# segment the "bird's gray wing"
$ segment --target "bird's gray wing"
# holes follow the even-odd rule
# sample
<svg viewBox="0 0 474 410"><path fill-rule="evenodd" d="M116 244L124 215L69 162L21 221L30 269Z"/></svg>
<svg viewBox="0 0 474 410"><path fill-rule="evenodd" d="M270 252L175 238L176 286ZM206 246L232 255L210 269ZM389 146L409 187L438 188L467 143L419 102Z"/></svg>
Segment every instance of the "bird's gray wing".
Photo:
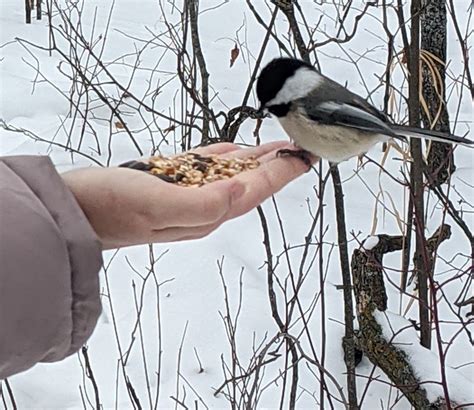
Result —
<svg viewBox="0 0 474 410"><path fill-rule="evenodd" d="M390 125L382 120L382 113L378 116L374 115L375 113L370 112L364 107L357 106L346 102L328 101L320 102L315 104L313 99L305 98L308 100L302 99L302 104L298 104L300 108L303 108L311 119L321 124L342 126L363 131L384 134L392 137L399 138L399 136L391 129Z"/></svg>
<svg viewBox="0 0 474 410"><path fill-rule="evenodd" d="M406 141L406 137L424 138L447 143L454 143L466 145L472 145L473 141L466 138L430 130L425 130L392 124L387 116L362 98L329 78L325 77L325 81L320 85L310 92L308 96L300 99L295 102L297 108L305 111L309 118L322 124L342 126L363 131L381 134Z"/></svg>

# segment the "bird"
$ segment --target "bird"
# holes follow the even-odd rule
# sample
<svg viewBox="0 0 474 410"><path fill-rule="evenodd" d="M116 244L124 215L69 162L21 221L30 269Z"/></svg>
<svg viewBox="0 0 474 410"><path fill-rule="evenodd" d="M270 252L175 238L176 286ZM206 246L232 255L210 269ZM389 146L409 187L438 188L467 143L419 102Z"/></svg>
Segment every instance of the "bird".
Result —
<svg viewBox="0 0 474 410"><path fill-rule="evenodd" d="M337 164L353 157L364 155L377 142L386 142L392 139L407 141L407 137L419 138L448 143L470 145L474 142L466 138L440 132L394 124L388 116L369 103L363 98L322 74L312 65L299 59L282 57L274 59L263 68L257 80L256 89L257 97L260 103L259 111L268 112L277 117L282 127L299 150L292 152L287 149L280 153L299 156L308 152L333 164Z"/></svg>

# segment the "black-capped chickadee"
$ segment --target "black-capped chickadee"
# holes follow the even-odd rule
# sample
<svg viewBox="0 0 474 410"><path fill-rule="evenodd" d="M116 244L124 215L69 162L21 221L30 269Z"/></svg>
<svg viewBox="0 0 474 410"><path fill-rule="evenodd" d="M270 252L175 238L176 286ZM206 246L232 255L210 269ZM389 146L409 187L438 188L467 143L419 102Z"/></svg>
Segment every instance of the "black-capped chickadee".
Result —
<svg viewBox="0 0 474 410"><path fill-rule="evenodd" d="M303 61L290 58L276 58L263 68L257 82L257 96L261 104L260 109L265 109L276 116L283 128L298 147L332 163L338 163L367 152L375 143L387 141L391 138L406 140L406 137L424 138L440 142L468 145L474 143L465 138L433 131L392 124L386 115L375 108L365 100L334 81L321 74L312 66Z"/></svg>

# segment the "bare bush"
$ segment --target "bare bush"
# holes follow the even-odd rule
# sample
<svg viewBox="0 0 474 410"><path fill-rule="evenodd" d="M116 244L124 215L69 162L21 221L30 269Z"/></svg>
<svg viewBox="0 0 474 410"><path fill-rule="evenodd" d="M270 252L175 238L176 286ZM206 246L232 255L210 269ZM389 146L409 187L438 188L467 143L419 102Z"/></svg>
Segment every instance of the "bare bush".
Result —
<svg viewBox="0 0 474 410"><path fill-rule="evenodd" d="M363 408L374 386L384 385L388 392L382 403L385 409L408 404L404 397L416 408L460 408L469 405L452 399L449 387L449 351L460 339L471 346L474 304L472 300L474 243L468 220L472 215L472 199L465 196L452 181L452 172L445 172L441 182L433 177L430 153L418 142L408 148L389 143L379 162L366 155L355 169L318 164L308 176L315 186L306 200L306 225L301 227L298 241L288 239L292 213L281 211L277 198L258 210L269 313L274 323L271 331L243 342L239 337L245 293L245 269L230 276L239 278L231 293L225 256L218 260L217 271L222 287L221 319L228 351L219 353L223 382L213 387L213 396L225 398L232 409L257 408L268 393L279 408L296 409L302 396L310 396L316 408ZM85 2L46 1L49 28L49 46L20 38L16 39L30 58L27 62L37 75L34 84L47 83L61 94L69 106L51 139L1 120L2 128L67 151L73 158L108 167L120 159L116 146L126 147L129 156L151 155L161 151L178 152L224 140L252 145L260 143L260 126L268 121L256 108L252 89L264 61L277 54L305 59L330 76L332 64L346 64L367 99L384 110L395 121L416 126L422 121L433 128L448 129L447 107L452 106L459 112L465 93L473 92L467 49L470 32L463 33L455 16L466 10L450 1L446 3L448 24L453 24L463 60L462 72L452 70L448 64L431 56L420 36L419 22L427 11L423 1L327 1L274 0L242 3L246 18L262 31L259 44L249 44L245 33L252 24L245 20L232 38L227 38L231 66L242 61L249 75L240 87L239 103L229 104L220 95L208 50L213 46L203 38L203 15L228 7L225 1L208 8L198 0L158 1L155 12L161 16L160 29L148 27L137 34L112 26L113 5L103 29L98 30L97 11L89 11ZM211 408L208 398L183 371L183 355L191 348L202 374L206 369L184 326L178 351L175 393L169 398L161 395L163 367L161 322L163 289L172 279L162 280L156 248L148 247L148 266L139 266L126 259L133 278L131 289L135 316L133 329L125 336L115 312L116 303L109 274L119 253L113 255L104 269L103 301L111 318L117 350L116 393L125 387L131 407L159 408L160 403L171 403L177 408ZM387 312L398 305L397 317L409 319L414 325L397 333L416 329L422 345L435 351L442 380L421 379L412 368L412 360L385 337L374 311ZM354 230L347 196L344 204L342 187L357 180L374 209L371 232L384 241L385 247L366 249L362 243L364 235ZM95 359L84 347L81 358L83 378L80 394L85 407L101 407L101 385L94 375ZM38 52L55 55L66 88L49 79L37 60ZM111 36L132 42L135 50L118 56L107 53ZM442 245L451 241L444 230L448 221L459 243L459 253L442 256ZM428 73L443 80L433 92L441 99L435 104L426 104ZM343 352L344 370L334 371L327 354L335 346ZM7 381L0 384L0 395L5 403L14 403L13 391ZM364 41L366 35L378 41L361 52L351 48L356 41ZM386 293L368 295L375 285L365 286L370 271L376 275L376 285ZM430 385L441 385L442 395L432 402L427 398ZM440 220L441 232L428 235L429 219ZM133 361L141 362L141 377L131 373L126 365ZM361 350L369 359L363 372L357 366ZM327 313L334 304L345 306L335 318ZM400 260L384 258L385 252L401 250ZM402 367L409 381L401 385L396 366ZM452 129L459 129L458 113L450 113ZM384 221L389 219L399 232L385 232ZM391 365L381 357L376 347L395 358ZM152 328L156 335L153 344L143 335ZM455 149L449 148L450 165L453 172ZM375 70L367 73L361 67L369 61ZM147 308L153 310L153 319L144 320ZM377 181L367 181L367 169ZM144 64L152 53L154 65ZM350 252L354 250L352 268L349 263ZM334 324L341 332L328 332ZM388 161L397 161L397 167L388 166ZM377 346L370 345L371 337L377 339Z"/></svg>

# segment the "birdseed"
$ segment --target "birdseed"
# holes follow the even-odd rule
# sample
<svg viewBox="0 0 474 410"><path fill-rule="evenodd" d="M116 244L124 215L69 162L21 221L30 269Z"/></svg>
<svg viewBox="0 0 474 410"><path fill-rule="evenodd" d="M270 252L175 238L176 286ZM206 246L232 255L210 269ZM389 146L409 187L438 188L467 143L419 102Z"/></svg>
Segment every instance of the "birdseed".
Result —
<svg viewBox="0 0 474 410"><path fill-rule="evenodd" d="M254 157L244 158L222 158L216 155L202 156L195 153L185 153L174 157L154 156L143 162L135 161L130 161L120 166L141 170L156 176L166 182L173 183L185 187L197 187L220 180L228 179L242 172L257 168L260 164L258 160Z"/></svg>

